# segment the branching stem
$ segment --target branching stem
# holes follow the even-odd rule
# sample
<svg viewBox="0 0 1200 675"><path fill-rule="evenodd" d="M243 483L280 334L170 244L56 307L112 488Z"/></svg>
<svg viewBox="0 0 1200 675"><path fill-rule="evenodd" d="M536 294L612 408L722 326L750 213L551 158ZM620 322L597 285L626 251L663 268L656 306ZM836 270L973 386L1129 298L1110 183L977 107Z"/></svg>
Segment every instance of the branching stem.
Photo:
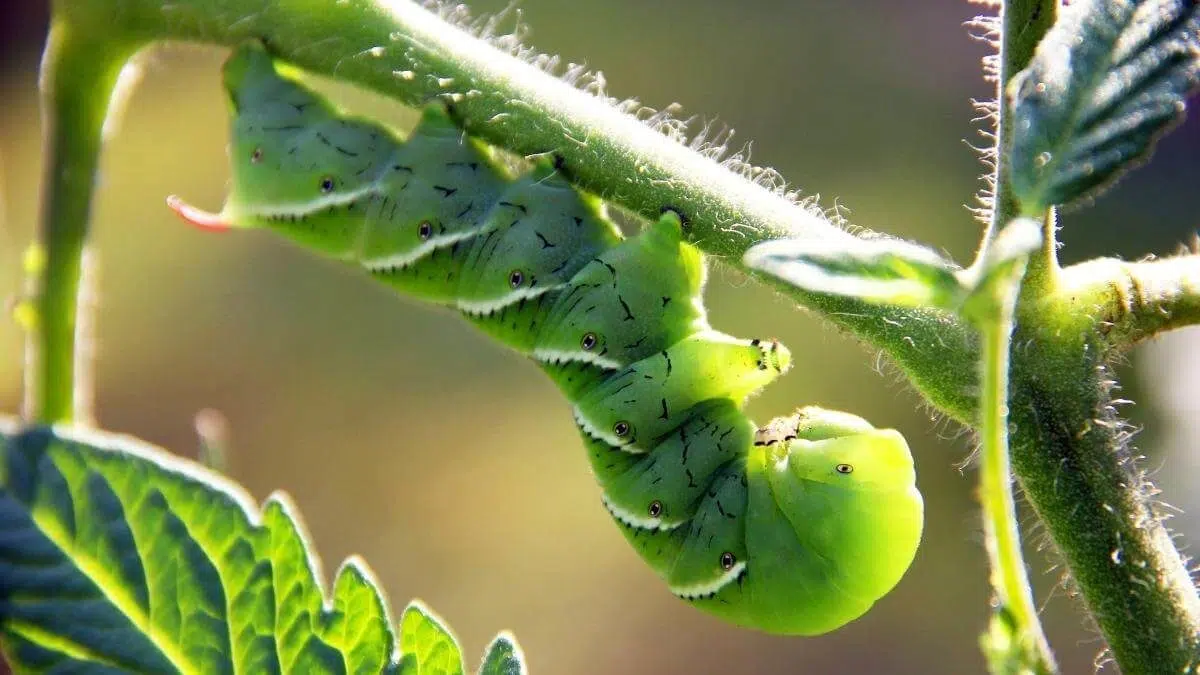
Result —
<svg viewBox="0 0 1200 675"><path fill-rule="evenodd" d="M307 0L180 0L165 4L152 0L128 0L113 7L105 0L71 0L70 6L114 13L116 30L138 41L177 40L234 45L250 39L264 39L276 55L306 70L351 82L418 107L435 99L450 100L463 126L478 138L525 156L554 151L576 183L613 203L652 219L669 205L688 216L689 237L710 256L741 268L741 256L754 244L781 237L850 238L849 234L812 210L743 177L626 115L614 106L492 46L413 3L397 0L358 0L335 4L316 14ZM973 419L973 385L962 381L962 373L974 372L974 336L952 313L869 306L854 299L805 293L788 285L768 280L775 288L823 315L874 347L883 349L934 403L961 420Z"/></svg>
<svg viewBox="0 0 1200 675"><path fill-rule="evenodd" d="M1110 258L1096 259L1062 269L1060 288L1057 292L1063 302L1072 305L1072 314L1089 315L1104 334L1108 348L1121 352L1166 331L1200 324L1200 255L1191 254L1133 263Z"/></svg>

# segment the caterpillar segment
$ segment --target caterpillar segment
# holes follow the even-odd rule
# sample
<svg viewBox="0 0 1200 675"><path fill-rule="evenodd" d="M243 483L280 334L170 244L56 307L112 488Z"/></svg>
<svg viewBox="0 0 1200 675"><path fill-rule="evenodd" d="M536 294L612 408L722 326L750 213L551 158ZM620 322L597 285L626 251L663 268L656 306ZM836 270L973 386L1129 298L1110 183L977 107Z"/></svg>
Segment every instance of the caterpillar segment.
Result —
<svg viewBox="0 0 1200 675"><path fill-rule="evenodd" d="M232 187L220 214L208 214L172 196L168 203L186 220L207 229L267 228L313 251L345 260L398 291L454 309L486 333L532 359L568 398L606 508L632 546L679 598L736 624L778 634L813 635L831 631L859 617L897 584L913 560L923 529L923 507L908 446L901 435L845 413L809 407L757 429L743 411L747 399L790 369L792 354L775 340L740 339L711 328L701 300L706 277L704 256L684 240L680 218L670 211L633 237L623 238L598 199L572 187L549 162L538 163L524 175L511 175L489 147L464 134L442 106L430 105L406 140L374 122L348 116L292 77L256 42L236 49L223 70L232 110Z"/></svg>

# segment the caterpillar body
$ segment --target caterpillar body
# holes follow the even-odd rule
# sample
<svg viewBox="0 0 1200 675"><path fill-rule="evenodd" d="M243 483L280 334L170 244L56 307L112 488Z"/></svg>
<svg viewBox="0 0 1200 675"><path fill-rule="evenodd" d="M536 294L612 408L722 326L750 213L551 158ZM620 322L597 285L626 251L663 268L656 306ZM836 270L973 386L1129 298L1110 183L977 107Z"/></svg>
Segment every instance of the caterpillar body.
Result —
<svg viewBox="0 0 1200 675"><path fill-rule="evenodd" d="M833 630L862 615L897 584L914 558L923 528L923 506L908 445L897 431L875 428L856 416L809 407L758 430L741 409L747 398L790 368L791 354L778 341L734 338L710 327L701 299L707 268L702 254L684 239L681 218L669 211L634 237L624 238L597 198L575 189L550 162L539 162L525 175L511 176L488 146L464 134L441 105L430 105L407 140L369 120L352 117L281 71L263 46L255 42L236 49L223 70L232 108L232 186L221 214L205 213L173 197L168 202L185 220L207 228L269 228L310 249L343 259L402 292L456 309L474 325L535 361L568 397L607 509L633 547L678 597L737 624L777 634L814 635Z"/></svg>

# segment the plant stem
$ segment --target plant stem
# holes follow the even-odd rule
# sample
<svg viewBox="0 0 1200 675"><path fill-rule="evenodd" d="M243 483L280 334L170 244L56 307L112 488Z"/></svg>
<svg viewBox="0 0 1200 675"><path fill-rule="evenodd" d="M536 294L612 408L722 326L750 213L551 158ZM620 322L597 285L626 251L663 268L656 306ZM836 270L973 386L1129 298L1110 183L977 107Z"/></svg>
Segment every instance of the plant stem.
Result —
<svg viewBox="0 0 1200 675"><path fill-rule="evenodd" d="M995 279L984 292L990 294L988 311L979 313L976 322L982 334L980 422L980 435L982 443L981 492L987 545L992 569L992 585L1000 601L1001 609L1009 612L1015 627L1014 632L1020 661L1041 673L1057 672L1057 668L1048 642L1042 630L1022 554L1017 514L1012 489L1012 477L1009 458L1008 419L1008 377L1010 362L1011 335L1014 328L1014 308L1020 280L1026 265L1022 260L1006 278Z"/></svg>
<svg viewBox="0 0 1200 675"><path fill-rule="evenodd" d="M1153 503L1153 492L1130 447L1133 430L1117 416L1111 393L1114 386L1107 363L1109 355L1087 316L1074 315L1070 306L1051 297L1036 307L1017 310L1021 317L1013 339L1015 345L1009 417L1014 430L1011 453L1013 470L1021 479L1021 486L1070 572L1069 584L1078 589L1122 672L1130 674L1193 673L1200 664L1200 595L1163 521L1166 514Z"/></svg>
<svg viewBox="0 0 1200 675"><path fill-rule="evenodd" d="M997 117L994 186L994 203L990 221L982 237L975 264L979 264L997 233L1005 224L1022 215L1040 216L1036 214L1022 214L1011 187L1008 149L1011 145L1013 130L1006 103L1006 86L1013 76L1028 65L1040 41L1056 20L1059 0L1003 0L1000 11L1001 31L999 49L999 67L997 87ZM1052 209L1040 215L1043 225L1043 241L1041 253L1030 256L1023 287L1032 293L1052 284L1057 265L1056 258L1055 217Z"/></svg>
<svg viewBox="0 0 1200 675"><path fill-rule="evenodd" d="M1106 348L1120 354L1145 341L1169 330L1200 324L1200 255L1193 253L1142 262L1128 262L1112 258L1100 258L1070 266L1062 270L1060 286L1057 291L1060 302L1071 305L1070 314L1090 314L1103 333Z"/></svg>
<svg viewBox="0 0 1200 675"><path fill-rule="evenodd" d="M94 37L92 29L77 30L74 24L56 19L51 26L42 66L42 107L49 160L44 175L41 214L40 255L45 264L38 265L40 278L36 284L36 315L27 338L27 364L32 364L38 374L29 381L24 408L29 418L51 423L72 419L75 382L74 358L77 302L82 257L86 243L106 113L121 70L133 52L132 45Z"/></svg>
<svg viewBox="0 0 1200 675"><path fill-rule="evenodd" d="M1133 285L1124 270L1112 267L1091 279L1115 294L1081 297L1073 287L1082 275L1076 270L1066 279L1057 264L1054 210L1023 214L1012 193L1008 157L1013 130L1004 97L1006 84L1028 65L1035 49L1056 19L1058 0L1007 0L1003 1L994 211L976 265L1002 225L1019 214L1040 219L1043 233L1042 249L1030 258L1017 309L1016 343L1022 347L1013 358L1011 410L1013 429L1011 464L1031 505L1047 529L1121 669L1127 673L1195 672L1200 666L1200 596L1152 501L1152 488L1134 464L1129 443L1132 434L1115 413L1108 362L1117 352L1110 338L1121 338L1104 309L1120 307L1121 289ZM1182 284L1186 274L1177 267L1173 282ZM1143 322L1154 324L1149 312L1141 311Z"/></svg>

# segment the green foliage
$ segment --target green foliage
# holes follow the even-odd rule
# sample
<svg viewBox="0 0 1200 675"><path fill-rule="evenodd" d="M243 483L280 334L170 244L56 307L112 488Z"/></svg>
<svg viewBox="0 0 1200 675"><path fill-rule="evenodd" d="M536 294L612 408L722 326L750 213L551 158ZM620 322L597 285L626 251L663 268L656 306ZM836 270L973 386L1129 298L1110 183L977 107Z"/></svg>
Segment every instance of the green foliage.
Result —
<svg viewBox="0 0 1200 675"><path fill-rule="evenodd" d="M1013 188L1025 215L1037 215L1050 206L1070 203L1090 195L1117 178L1122 171L1149 154L1161 133L1183 117L1185 97L1200 83L1200 6L1193 0L1092 0L1071 3L1039 45L1029 67L1014 77L1008 85L1014 125L1011 154Z"/></svg>
<svg viewBox="0 0 1200 675"><path fill-rule="evenodd" d="M523 675L526 671L524 663L524 657L514 638L506 633L500 633L486 649L484 659L479 671L479 675Z"/></svg>
<svg viewBox="0 0 1200 675"><path fill-rule="evenodd" d="M242 488L200 466L135 439L93 431L44 427L21 428L14 420L0 418L0 637L9 661L20 673L59 670L102 672L120 670L151 673L240 672L358 673L382 672L459 675L465 671L457 641L441 621L419 602L410 603L401 618L399 650L384 598L365 562L353 557L339 566L330 594L322 586L320 565L289 497L278 492L259 510ZM489 648L480 673L524 673L520 651L510 636L500 635Z"/></svg>

